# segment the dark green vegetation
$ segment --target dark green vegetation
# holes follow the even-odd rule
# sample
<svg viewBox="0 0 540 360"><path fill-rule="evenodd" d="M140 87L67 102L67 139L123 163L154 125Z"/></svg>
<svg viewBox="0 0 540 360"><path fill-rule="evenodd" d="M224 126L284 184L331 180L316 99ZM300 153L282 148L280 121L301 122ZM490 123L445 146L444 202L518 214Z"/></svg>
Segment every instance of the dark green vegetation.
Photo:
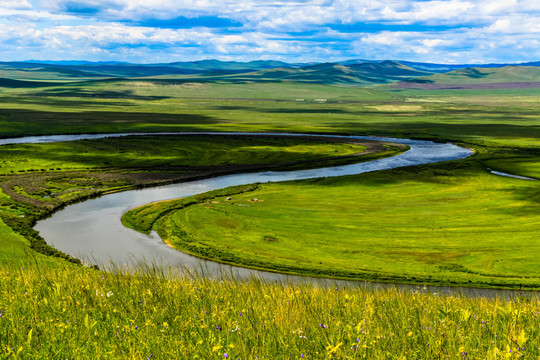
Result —
<svg viewBox="0 0 540 360"><path fill-rule="evenodd" d="M501 68L470 68L457 70L442 74L433 75L414 80L420 82L448 84L466 84L489 83L525 82L536 82L540 81L540 67L524 66L508 66Z"/></svg>

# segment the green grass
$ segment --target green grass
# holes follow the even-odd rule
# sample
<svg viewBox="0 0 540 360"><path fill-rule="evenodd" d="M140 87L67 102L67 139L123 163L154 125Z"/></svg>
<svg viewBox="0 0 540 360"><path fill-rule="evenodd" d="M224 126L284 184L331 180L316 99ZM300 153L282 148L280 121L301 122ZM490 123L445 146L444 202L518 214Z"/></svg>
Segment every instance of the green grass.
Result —
<svg viewBox="0 0 540 360"><path fill-rule="evenodd" d="M88 84L66 89L63 96L36 96L35 90L6 89L0 103L0 136L34 135L39 134L96 132L194 131L268 131L363 134L440 139L457 141L480 142L488 141L503 145L537 146L540 121L538 117L540 90L458 91L391 91L304 84L204 84L193 89L184 85L159 85L138 86L134 83L116 82ZM295 101L298 97L309 100L324 98L328 102Z"/></svg>
<svg viewBox="0 0 540 360"><path fill-rule="evenodd" d="M146 231L153 220L154 227L165 240L183 251L219 261L278 271L330 277L475 285L480 286L540 286L540 245L537 234L540 227L540 190L536 182L511 179L489 174L479 162L473 160L395 170L355 176L260 185L253 191L233 196L230 202L221 197L172 210L190 199L150 205L134 211L135 225L144 219L143 212L153 214L153 219L144 221Z"/></svg>
<svg viewBox="0 0 540 360"><path fill-rule="evenodd" d="M484 162L485 165L493 170L504 172L510 174L518 175L540 179L540 157L508 157L510 158L496 159L490 159Z"/></svg>
<svg viewBox="0 0 540 360"><path fill-rule="evenodd" d="M38 263L0 268L0 355L8 359L66 358L105 359L294 359L448 359L452 358L483 359L530 359L540 357L540 349L536 341L540 336L537 316L540 312L539 303L536 298L517 298L510 300L442 296L390 289L377 291L329 286L270 284L253 279L248 281L218 280L197 275L165 276L151 268L128 275L96 272L81 267L43 266Z"/></svg>
<svg viewBox="0 0 540 360"><path fill-rule="evenodd" d="M180 211L194 215L186 222L178 223L180 212L172 213L159 224L169 232L197 223L196 231L216 233L246 248L238 249L200 237L208 248L251 261L256 250L267 267L270 251L279 256L269 259L283 271L313 272L313 268L327 271L319 275L343 276L362 270L356 276L374 279L488 285L537 285L538 269L538 184L488 175L484 167L538 178L540 89L431 91L372 89L288 83L205 84L153 79L141 81L109 81L34 88L0 87L0 137L58 133L176 131L271 131L364 134L452 140L478 149L478 160L411 168L344 178L248 186L197 196L196 203ZM187 148L188 162L169 158L168 152L137 140L101 141L2 148L0 185L11 192L0 192L0 299L0 354L9 359L60 358L150 358L223 359L225 353L235 359L346 358L398 359L465 358L478 359L539 358L538 299L472 299L459 296L424 295L394 290L367 291L304 285L265 284L258 281L219 281L197 276L162 277L160 269L148 269L131 276L96 272L30 251L43 245L31 230L32 221L47 212L42 204L65 204L103 191L153 183L126 177L146 165L171 176L169 161L179 166L197 161L198 148ZM149 208L128 220L149 230L162 213ZM239 144L235 157L251 157L254 150ZM79 193L51 198L50 189L66 191L78 189ZM269 158L272 162L289 153L278 146ZM41 75L20 73L19 79L43 80ZM299 257L293 262L282 246L286 243ZM294 241L308 242L305 247L294 246ZM308 256L321 259L313 267ZM168 142L178 155L184 151ZM226 153L215 159L228 162ZM222 200L228 191L232 202ZM31 243L13 230L33 239ZM62 77L50 73L50 81ZM223 144L215 143L216 154ZM328 99L324 104L313 99Z"/></svg>
<svg viewBox="0 0 540 360"><path fill-rule="evenodd" d="M273 169L318 167L336 163L351 163L391 155L400 150L393 148L389 150L360 155L366 148L363 143L338 143L329 139L315 140L304 138L252 137L186 135L182 136L147 136L114 138L54 143L5 145L0 148L0 217L3 221L0 226L5 235L0 237L0 259L9 257L16 259L21 257L28 245L33 249L46 254L65 257L47 245L31 228L36 220L63 206L111 191L117 191L241 171L252 171L256 169ZM28 242L21 242L10 227L27 238Z"/></svg>
<svg viewBox="0 0 540 360"><path fill-rule="evenodd" d="M285 139L266 137L201 136L190 135L188 136L148 136L128 137L39 144L14 144L0 147L0 174L25 171L73 170L101 168L147 168L206 167L233 164L263 164L276 165L291 162L311 162L330 157L351 155L362 152L367 148L363 145L330 143L305 139Z"/></svg>

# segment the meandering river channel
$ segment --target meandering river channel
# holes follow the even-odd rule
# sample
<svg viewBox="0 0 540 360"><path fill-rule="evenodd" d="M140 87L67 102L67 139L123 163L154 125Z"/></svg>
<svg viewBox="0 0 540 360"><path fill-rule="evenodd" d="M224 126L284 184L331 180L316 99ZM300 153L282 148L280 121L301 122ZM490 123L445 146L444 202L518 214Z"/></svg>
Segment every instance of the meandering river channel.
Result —
<svg viewBox="0 0 540 360"><path fill-rule="evenodd" d="M224 187L257 182L272 182L334 176L352 175L367 172L464 158L472 154L471 150L459 147L452 144L427 141L391 138L356 136L335 136L337 137L362 140L377 140L405 144L409 146L409 150L396 156L350 165L307 170L277 172L270 171L230 175L157 187L115 193L68 206L46 219L39 221L35 227L48 244L70 255L103 268L129 266L140 264L157 265L167 268L193 269L211 276L218 276L223 273L239 278L255 276L272 281L310 281L308 278L254 270L225 265L191 256L171 248L164 244L157 234L145 235L124 227L120 220L123 213L132 208L155 201L184 197ZM298 136L298 134L240 133L209 133L202 133L102 134L94 135L64 135L25 137L9 139L0 139L0 145L18 143L34 143L67 141L136 135L184 135L188 134L227 135L261 135ZM463 288L458 291L471 295L492 296L504 294L499 291ZM423 290L442 293L455 292L455 288L435 287L424 287ZM397 286L394 284L370 284L374 286ZM318 136L314 135L302 134L302 136Z"/></svg>

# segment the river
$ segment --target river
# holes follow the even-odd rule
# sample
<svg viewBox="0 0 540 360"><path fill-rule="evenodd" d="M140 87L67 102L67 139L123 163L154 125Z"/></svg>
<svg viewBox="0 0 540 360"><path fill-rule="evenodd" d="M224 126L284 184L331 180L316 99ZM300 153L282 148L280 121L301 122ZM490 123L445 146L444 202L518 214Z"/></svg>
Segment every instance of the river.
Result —
<svg viewBox="0 0 540 360"><path fill-rule="evenodd" d="M155 201L185 197L229 186L259 182L272 182L334 176L352 175L367 172L464 158L471 155L472 151L452 144L418 140L364 136L338 136L352 139L385 141L406 144L411 149L396 156L356 164L316 169L278 172L268 171L222 176L201 180L129 191L111 194L68 206L50 217L38 222L35 227L48 244L87 263L94 264L106 269L130 268L142 265L160 268L189 270L203 273L207 276L230 276L236 278L258 277L264 280L290 282L308 282L313 281L341 286L353 284L364 286L360 283L309 278L255 270L226 265L194 257L173 249L164 244L157 234L153 233L148 236L124 227L120 220L123 213L132 208ZM399 287L424 291L453 294L458 292L473 296L502 296L515 293L498 290L431 286L421 287L408 285L369 283L371 287ZM0 139L0 144L57 142L134 135L150 135L149 133L131 134L94 134L39 136L8 139ZM218 135L265 135L296 136L300 134L233 133L155 133L151 135L183 135L187 134ZM303 136L318 136L309 134L301 134Z"/></svg>

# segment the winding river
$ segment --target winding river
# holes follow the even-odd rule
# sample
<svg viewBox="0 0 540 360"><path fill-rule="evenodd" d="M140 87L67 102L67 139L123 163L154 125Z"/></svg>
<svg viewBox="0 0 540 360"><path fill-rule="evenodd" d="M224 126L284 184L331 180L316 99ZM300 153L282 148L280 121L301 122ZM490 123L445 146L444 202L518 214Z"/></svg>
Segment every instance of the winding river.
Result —
<svg viewBox="0 0 540 360"><path fill-rule="evenodd" d="M219 276L225 274L237 278L255 276L265 280L289 282L294 281L312 281L308 278L248 269L221 264L191 256L171 248L163 243L157 234L153 233L148 236L124 227L120 220L123 213L132 208L155 201L184 197L224 187L257 182L272 182L357 174L412 165L426 164L449 160L461 159L471 155L473 151L447 143L437 143L429 141L363 136L335 136L342 138L385 141L406 144L411 149L396 156L356 164L308 170L288 171L278 172L270 171L222 176L201 180L116 193L89 200L69 206L47 218L38 222L35 228L50 245L85 262L95 264L106 269L137 266L142 264L170 269L186 269L201 272L208 276ZM0 144L53 142L135 135L150 135L147 133L125 134L69 135L41 136L6 139L0 139ZM192 133L152 133L151 135L181 135L189 134L226 135L265 135L298 136L298 134L266 133ZM504 294L497 290L490 294L490 290L465 288L458 290L469 295L496 296ZM435 287L422 287L422 290L444 293L455 293L455 288ZM394 284L369 284L376 287L397 286ZM335 280L327 280L330 284L343 283ZM410 289L411 285L396 285ZM318 136L303 133L302 136Z"/></svg>

